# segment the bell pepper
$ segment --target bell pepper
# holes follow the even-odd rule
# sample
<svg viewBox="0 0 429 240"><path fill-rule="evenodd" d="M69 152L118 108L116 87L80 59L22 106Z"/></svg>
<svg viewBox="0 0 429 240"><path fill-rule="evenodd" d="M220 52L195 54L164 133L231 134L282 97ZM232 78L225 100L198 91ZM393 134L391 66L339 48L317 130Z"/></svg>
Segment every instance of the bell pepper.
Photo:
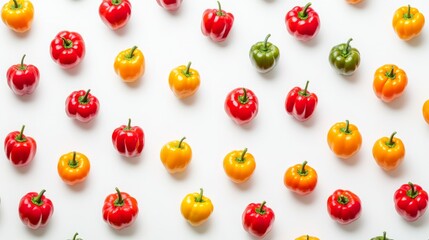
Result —
<svg viewBox="0 0 429 240"><path fill-rule="evenodd" d="M183 217L187 220L190 225L194 226L198 226L202 224L207 221L214 209L213 205L210 199L203 195L203 189L201 188L199 193L193 193L187 194L181 203L181 213Z"/></svg>
<svg viewBox="0 0 429 240"><path fill-rule="evenodd" d="M104 204L102 210L103 218L106 223L113 228L119 230L131 226L137 217L139 212L138 203L136 199L128 194L129 193L122 192L117 188L115 188L116 193L110 194L105 198Z"/></svg>
<svg viewBox="0 0 429 240"><path fill-rule="evenodd" d="M18 212L19 210L19 216L22 222L28 227L32 229L37 229L46 226L49 222L54 210L53 202L43 194L47 191L43 189L40 193L32 192L28 193L22 197L19 203Z"/></svg>
<svg viewBox="0 0 429 240"><path fill-rule="evenodd" d="M200 76L198 71L194 69L190 68L192 62L189 62L187 66L182 65L172 70L169 75L169 85L175 96L181 99L189 97L195 94L199 88L200 84Z"/></svg>
<svg viewBox="0 0 429 240"><path fill-rule="evenodd" d="M8 70L6 76L8 85L15 94L20 96L32 94L35 90L38 85L40 76L38 68L36 66L29 64L30 65L24 64L24 59L26 55L23 55L22 59L20 64L12 65Z"/></svg>
<svg viewBox="0 0 429 240"><path fill-rule="evenodd" d="M389 137L383 137L377 140L374 145L372 150L373 156L376 162L383 170L388 171L392 171L396 169L402 162L405 156L405 148L403 143L400 138L393 137L396 135L396 131Z"/></svg>
<svg viewBox="0 0 429 240"><path fill-rule="evenodd" d="M286 98L285 102L285 106L286 112L292 116L299 121L305 121L309 119L313 114L318 102L317 94L312 93L307 90L309 81L307 81L304 89L297 86L290 90Z"/></svg>
<svg viewBox="0 0 429 240"><path fill-rule="evenodd" d="M418 36L423 28L425 21L425 16L416 8L412 7L408 6L403 6L397 9L394 14L393 18L392 23L394 30L400 39L407 41L412 39Z"/></svg>
<svg viewBox="0 0 429 240"><path fill-rule="evenodd" d="M348 120L345 122L339 122L333 125L330 129L327 136L327 141L330 148L336 156L343 159L347 159L351 157L359 151L362 143L362 137L358 129L354 124L350 124Z"/></svg>
<svg viewBox="0 0 429 240"><path fill-rule="evenodd" d="M408 78L405 71L392 64L386 64L377 69L374 75L373 88L376 95L380 99L385 102L391 102L399 97L403 94L408 83Z"/></svg>
<svg viewBox="0 0 429 240"><path fill-rule="evenodd" d="M138 126L131 126L131 119L128 120L128 125L122 125L114 130L112 134L112 142L115 149L123 156L131 158L140 156L143 149L144 148L145 138L144 132L142 128Z"/></svg>
<svg viewBox="0 0 429 240"><path fill-rule="evenodd" d="M57 165L57 170L59 175L64 182L69 185L74 185L85 180L89 173L90 169L90 162L88 158L84 154L80 153L74 151L66 154L63 154L60 158Z"/></svg>
<svg viewBox="0 0 429 240"><path fill-rule="evenodd" d="M65 69L69 69L77 66L83 59L85 55L86 51L85 43L82 37L79 33L75 32L67 31L60 31L51 42L50 49L50 53L53 60L61 67Z"/></svg>
<svg viewBox="0 0 429 240"><path fill-rule="evenodd" d="M233 14L225 11L221 9L221 5L219 1L217 1L218 5L218 9L206 9L203 14L201 25L201 30L203 35L207 36L211 39L216 42L222 42L226 40L233 25L234 19Z"/></svg>
<svg viewBox="0 0 429 240"><path fill-rule="evenodd" d="M320 240L319 238L312 236L306 235L302 235L304 236L301 236L295 239L296 240Z"/></svg>
<svg viewBox="0 0 429 240"><path fill-rule="evenodd" d="M185 141L185 136L179 141L177 140L169 142L163 146L160 153L160 157L161 161L168 172L172 174L185 171L192 158L192 150L190 146Z"/></svg>
<svg viewBox="0 0 429 240"><path fill-rule="evenodd" d="M428 125L429 123L429 100L426 100L423 105L422 111L424 120L425 120Z"/></svg>
<svg viewBox="0 0 429 240"><path fill-rule="evenodd" d="M357 195L350 191L346 190L338 189L331 195L329 197L327 201L327 206L328 212L331 218L341 224L348 224L356 220L360 217L361 211L361 203L360 199Z"/></svg>
<svg viewBox="0 0 429 240"><path fill-rule="evenodd" d="M114 70L121 78L124 82L134 82L143 76L145 72L145 59L143 54L135 45L133 48L127 49L120 52L115 59L114 64Z"/></svg>
<svg viewBox="0 0 429 240"><path fill-rule="evenodd" d="M230 152L224 157L223 166L224 170L226 174L233 182L237 183L241 183L247 181L252 175L256 167L254 156L250 153L247 152L247 148L243 149L245 150L239 151L235 150Z"/></svg>
<svg viewBox="0 0 429 240"><path fill-rule="evenodd" d="M73 237L72 240L84 240L82 238L78 237L78 233L76 232Z"/></svg>
<svg viewBox="0 0 429 240"><path fill-rule="evenodd" d="M167 10L172 12L177 11L180 7L182 3L183 0L156 0L159 5L163 8Z"/></svg>
<svg viewBox="0 0 429 240"><path fill-rule="evenodd" d="M352 37L346 43L342 43L335 46L331 49L329 56L329 61L332 68L338 73L344 75L352 75L358 68L360 64L360 52L355 48L351 47L350 42L352 41Z"/></svg>
<svg viewBox="0 0 429 240"><path fill-rule="evenodd" d="M95 96L91 94L90 89L86 91L84 90L73 91L67 98L65 102L65 107L66 113L69 117L85 123L90 121L96 117L98 113L100 104L98 100Z"/></svg>
<svg viewBox="0 0 429 240"><path fill-rule="evenodd" d="M4 4L1 12L1 16L2 20L8 28L16 32L21 33L25 32L31 29L32 24L34 16L34 8L32 2L27 0L10 0Z"/></svg>
<svg viewBox="0 0 429 240"><path fill-rule="evenodd" d="M129 0L102 0L99 6L99 15L102 20L110 29L115 30L119 29L125 26L128 22L131 16L132 5Z"/></svg>
<svg viewBox="0 0 429 240"><path fill-rule="evenodd" d="M307 41L313 39L318 33L320 29L320 19L318 13L311 8L311 3L307 3L304 7L296 6L286 13L285 19L286 27L289 33L299 40L303 41Z"/></svg>
<svg viewBox="0 0 429 240"><path fill-rule="evenodd" d="M242 215L242 224L245 231L258 238L262 238L266 236L271 230L275 220L275 215L273 210L265 205L267 203L264 201L261 203L251 203L247 206Z"/></svg>
<svg viewBox="0 0 429 240"><path fill-rule="evenodd" d="M305 161L301 164L297 164L293 166L288 168L284 175L284 185L290 190L298 194L302 195L306 195L312 192L315 188L317 184L318 176L316 171L311 167L307 165L307 161Z"/></svg>
<svg viewBox="0 0 429 240"><path fill-rule="evenodd" d="M25 125L23 125L20 131L14 131L9 133L6 137L4 143L4 147L6 156L14 166L21 167L26 166L33 160L36 153L37 147L36 141L32 137L24 135L24 131Z"/></svg>
<svg viewBox="0 0 429 240"><path fill-rule="evenodd" d="M251 48L249 52L249 56L252 64L256 67L257 71L262 73L266 73L272 70L277 64L280 56L280 52L277 46L268 41L268 39L272 34L268 34L264 41L255 43Z"/></svg>
<svg viewBox="0 0 429 240"><path fill-rule="evenodd" d="M422 216L423 216L427 208L428 204L428 195L426 191L422 189L422 187L417 184L414 184L410 182L407 184L403 184L400 188L396 190L394 194L394 198L395 208L399 215L403 217L407 221L413 222L418 220Z"/></svg>
<svg viewBox="0 0 429 240"><path fill-rule="evenodd" d="M369 239L372 240L392 240L394 239L387 238L386 233L387 232L383 232L383 236L379 236Z"/></svg>
<svg viewBox="0 0 429 240"><path fill-rule="evenodd" d="M254 93L254 92L249 89L243 88L236 88L230 92L227 96L225 100L224 108L226 112L236 124L242 125L251 122L256 116L258 112L258 99Z"/></svg>

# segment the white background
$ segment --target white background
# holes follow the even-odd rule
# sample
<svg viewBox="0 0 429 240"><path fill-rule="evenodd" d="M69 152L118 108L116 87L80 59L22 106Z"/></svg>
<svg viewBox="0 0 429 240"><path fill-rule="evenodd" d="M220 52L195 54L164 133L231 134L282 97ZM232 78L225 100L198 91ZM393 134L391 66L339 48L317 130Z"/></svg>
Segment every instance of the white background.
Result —
<svg viewBox="0 0 429 240"><path fill-rule="evenodd" d="M25 134L36 139L38 148L35 159L27 169L15 169L2 153L0 161L0 239L71 239L76 230L85 239L247 239L252 237L242 229L241 215L248 203L265 201L275 211L276 219L268 239L293 239L306 233L324 239L369 239L386 231L391 239L429 239L429 213L415 223L408 223L395 212L392 195L400 185L412 181L429 190L427 171L429 127L423 120L421 109L425 100L429 98L427 77L428 27L424 27L422 34L411 42L403 42L394 33L391 23L394 10L409 3L418 8L429 17L429 5L424 1L367 1L354 7L343 1L314 1L313 6L321 17L321 28L317 37L308 43L299 42L289 35L284 25L284 15L295 5L306 5L306 1L259 0L251 1L222 1L223 9L234 14L235 21L227 42L217 44L203 36L199 27L204 9L217 7L216 0L184 1L179 12L172 14L158 6L155 0L133 1L132 17L124 29L115 32L106 27L98 15L99 1L69 0L65 1L33 0L35 15L32 30L22 35L9 31L4 24L0 26L0 71L3 77L0 86L0 137L26 126ZM134 226L121 231L112 230L102 219L101 210L105 196L114 192L116 186L138 199L140 211ZM51 60L48 49L51 41L60 30L78 31L84 37L87 49L85 58L77 68L69 71L63 70ZM45 196L53 201L55 210L47 228L32 231L23 225L18 216L18 202L25 193L47 189ZM376 97L372 89L373 74L379 66L393 63L408 72L409 83L404 96L386 105ZM326 134L333 124L347 119L359 127L363 138L362 148L356 156L346 161L336 158L326 144ZM248 87L256 93L260 103L259 114L249 126L237 126L224 112L223 105L227 93L237 87ZM361 218L350 225L342 226L331 220L326 210L326 199L338 188L348 189L360 196L363 208ZM121 157L112 147L111 134L116 127L126 123L128 118L145 130L146 144L141 158L131 160ZM377 166L371 154L372 145L380 137L390 135L394 130L403 141L407 152L403 164L394 173L386 173ZM40 85L32 96L18 97L8 88L5 77L8 66L19 63L23 53L27 54L26 63L36 65L41 73ZM64 101L73 90L89 89L100 100L101 108L96 120L88 124L80 124L65 116ZM319 102L314 117L306 123L300 123L287 114L284 108L285 95L295 86L304 86L306 80L310 80L309 91L318 94ZM136 44L146 57L146 74L137 84L124 84L113 71L113 60L119 52ZM185 174L172 176L164 168L159 158L159 152L163 144L186 136L195 154ZM92 166L88 180L71 188L60 180L56 168L60 155L71 151L80 151L90 158ZM222 165L223 158L230 151L246 147L255 156L257 166L253 177L246 183L239 185L232 183L225 175ZM319 182L314 192L307 197L296 196L283 186L283 175L287 168L305 160L319 173ZM201 87L194 97L181 101L176 98L168 87L168 75L170 70L189 61L201 74ZM214 205L214 212L204 226L193 228L180 215L180 202L186 194L197 191L201 186ZM360 50L362 62L357 72L351 77L340 76L331 69L327 58L331 47L351 38L355 39L350 44ZM280 59L277 68L266 75L258 74L247 56L252 44L263 40L268 33L272 34L270 41L280 48Z"/></svg>

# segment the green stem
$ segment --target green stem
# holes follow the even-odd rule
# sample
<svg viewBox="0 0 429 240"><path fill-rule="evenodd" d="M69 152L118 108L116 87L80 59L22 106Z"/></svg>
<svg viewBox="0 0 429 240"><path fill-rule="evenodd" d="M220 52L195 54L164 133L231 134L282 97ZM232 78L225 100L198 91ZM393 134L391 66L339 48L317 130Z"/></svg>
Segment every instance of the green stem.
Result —
<svg viewBox="0 0 429 240"><path fill-rule="evenodd" d="M122 0L111 0L111 3L114 5L118 5L122 3Z"/></svg>
<svg viewBox="0 0 429 240"><path fill-rule="evenodd" d="M88 103L88 96L90 92L90 89L88 89L85 94L80 100L79 98L80 102L81 103L85 104Z"/></svg>
<svg viewBox="0 0 429 240"><path fill-rule="evenodd" d="M244 94L239 96L238 99L241 104L246 104L248 102L247 91L245 88L242 88Z"/></svg>
<svg viewBox="0 0 429 240"><path fill-rule="evenodd" d="M308 18L307 9L310 7L311 3L312 2L310 2L306 4L302 11L299 12L298 15L300 19L304 20Z"/></svg>
<svg viewBox="0 0 429 240"><path fill-rule="evenodd" d="M122 130L127 131L131 130L131 117L130 119L129 117L127 126Z"/></svg>
<svg viewBox="0 0 429 240"><path fill-rule="evenodd" d="M76 232L74 235L72 240L77 240L78 233Z"/></svg>
<svg viewBox="0 0 429 240"><path fill-rule="evenodd" d="M302 165L301 169L298 170L298 174L301 176L305 176L308 175L308 171L305 170L305 166L307 165L307 161L304 161L302 164Z"/></svg>
<svg viewBox="0 0 429 240"><path fill-rule="evenodd" d="M350 134L351 133L349 129L349 120L346 120L346 127L341 129L341 131L342 131L347 134Z"/></svg>
<svg viewBox="0 0 429 240"><path fill-rule="evenodd" d="M15 9L16 8L19 8L19 4L18 4L17 0L13 0L14 4Z"/></svg>
<svg viewBox="0 0 429 240"><path fill-rule="evenodd" d="M394 79L396 75L395 75L394 71L394 67L393 64L390 71L386 73L386 77L388 77L390 79Z"/></svg>
<svg viewBox="0 0 429 240"><path fill-rule="evenodd" d="M339 203L344 205L348 203L349 201L349 200L346 196L342 195L340 195L337 200L338 202Z"/></svg>
<svg viewBox="0 0 429 240"><path fill-rule="evenodd" d="M115 201L114 204L115 206L119 207L124 205L124 203L120 190L116 187L115 189L117 193L118 197Z"/></svg>
<svg viewBox="0 0 429 240"><path fill-rule="evenodd" d="M224 15L222 11L220 2L218 0L217 2L218 6L218 10L216 14L218 15L216 16L223 16Z"/></svg>
<svg viewBox="0 0 429 240"><path fill-rule="evenodd" d="M203 202L203 188L200 188L200 192L199 196L195 199L195 202L200 202L198 203Z"/></svg>
<svg viewBox="0 0 429 240"><path fill-rule="evenodd" d="M130 52L126 57L126 58L130 59L134 57L134 52L138 47L137 46L133 46Z"/></svg>
<svg viewBox="0 0 429 240"><path fill-rule="evenodd" d="M187 138L185 137L184 137L179 141L178 148L182 148L181 147L182 142Z"/></svg>
<svg viewBox="0 0 429 240"><path fill-rule="evenodd" d="M76 153L77 152L73 151L73 156L71 161L69 161L68 165L72 168L76 168L78 165L78 161L76 161Z"/></svg>
<svg viewBox="0 0 429 240"><path fill-rule="evenodd" d="M190 71L191 61L189 61L187 65L186 70L183 72L185 76L190 77L191 73L190 75Z"/></svg>
<svg viewBox="0 0 429 240"><path fill-rule="evenodd" d="M42 200L41 200L43 195L46 191L44 188L36 197L32 198L32 202L35 204L39 206L43 204Z"/></svg>
<svg viewBox="0 0 429 240"><path fill-rule="evenodd" d="M386 232L384 230L383 235L383 240L386 240Z"/></svg>
<svg viewBox="0 0 429 240"><path fill-rule="evenodd" d="M302 91L299 92L299 95L304 96L308 96L309 95L307 91L309 83L309 81L307 81L305 87Z"/></svg>
<svg viewBox="0 0 429 240"><path fill-rule="evenodd" d="M245 157L244 157L247 152L248 149L246 147L242 152L242 153L239 158L236 159L237 162L243 163L245 161Z"/></svg>
<svg viewBox="0 0 429 240"><path fill-rule="evenodd" d="M259 214L264 215L266 213L263 209L264 205L265 207L266 201L263 201L260 206L259 208L255 209L255 211Z"/></svg>
<svg viewBox="0 0 429 240"><path fill-rule="evenodd" d="M263 51L267 51L268 50L267 47L268 40L271 35L272 34L268 34L265 39L264 41L263 50Z"/></svg>
<svg viewBox="0 0 429 240"><path fill-rule="evenodd" d="M21 60L20 64L20 68L18 69L22 70L26 70L26 66L24 64L24 59L26 56L26 54L24 54Z"/></svg>
<svg viewBox="0 0 429 240"><path fill-rule="evenodd" d="M309 240L309 235L306 235L306 240Z"/></svg>
<svg viewBox="0 0 429 240"><path fill-rule="evenodd" d="M23 125L20 131L20 132L16 138L16 141L20 142L24 142L26 140L23 136L24 128L25 130L25 125Z"/></svg>
<svg viewBox="0 0 429 240"><path fill-rule="evenodd" d="M343 55L348 55L349 54L350 42L354 39L351 38L347 41L346 46L346 47L343 51Z"/></svg>
<svg viewBox="0 0 429 240"><path fill-rule="evenodd" d="M408 186L409 185L411 189L407 191L407 196L414 199L415 198L418 196L418 191L416 191L414 184L410 182L408 182Z"/></svg>
<svg viewBox="0 0 429 240"><path fill-rule="evenodd" d="M397 132L393 132L390 137L389 140L390 141L385 144L391 148L393 148L395 145L395 141L394 143L393 139Z"/></svg>
<svg viewBox="0 0 429 240"><path fill-rule="evenodd" d="M70 47L71 49L73 45L71 40L67 39L63 37L60 38L62 39L64 48L69 49Z"/></svg>
<svg viewBox="0 0 429 240"><path fill-rule="evenodd" d="M407 16L405 17L409 19L412 18L411 11L410 13L411 9L411 8L409 4L408 5Z"/></svg>

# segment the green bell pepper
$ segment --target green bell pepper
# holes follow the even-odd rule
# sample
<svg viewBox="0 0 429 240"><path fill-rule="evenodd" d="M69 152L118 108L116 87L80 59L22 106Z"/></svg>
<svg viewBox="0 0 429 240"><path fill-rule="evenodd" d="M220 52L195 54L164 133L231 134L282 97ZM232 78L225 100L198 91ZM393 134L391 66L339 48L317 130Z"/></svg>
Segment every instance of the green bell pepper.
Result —
<svg viewBox="0 0 429 240"><path fill-rule="evenodd" d="M331 50L329 56L329 60L330 64L334 70L338 73L344 75L352 75L356 71L359 66L360 62L360 54L357 49L350 46L351 38L346 42L348 43L344 43L334 46Z"/></svg>
<svg viewBox="0 0 429 240"><path fill-rule="evenodd" d="M371 240L394 240L386 237L386 232L383 232L383 236L378 236L374 238L371 238Z"/></svg>
<svg viewBox="0 0 429 240"><path fill-rule="evenodd" d="M259 72L264 73L271 71L276 65L278 61L280 54L280 52L277 46L269 42L268 43L268 39L271 35L272 34L268 34L263 42L258 42L253 45L252 46L249 52L249 56L252 63L256 68Z"/></svg>

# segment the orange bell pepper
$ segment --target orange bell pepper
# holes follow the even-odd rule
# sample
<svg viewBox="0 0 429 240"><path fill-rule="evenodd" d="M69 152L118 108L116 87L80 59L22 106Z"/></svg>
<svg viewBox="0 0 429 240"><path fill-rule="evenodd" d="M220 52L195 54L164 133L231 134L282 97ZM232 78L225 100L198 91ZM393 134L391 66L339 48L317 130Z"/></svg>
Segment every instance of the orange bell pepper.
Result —
<svg viewBox="0 0 429 240"><path fill-rule="evenodd" d="M373 89L376 95L380 99L385 102L390 102L399 97L403 94L408 82L408 79L405 71L399 68L395 65L390 64L386 64L376 70L374 77L373 85Z"/></svg>
<svg viewBox="0 0 429 240"><path fill-rule="evenodd" d="M423 115L424 118L427 124L429 124L429 100L427 100L423 105L422 111Z"/></svg>
<svg viewBox="0 0 429 240"><path fill-rule="evenodd" d="M405 156L405 148L403 142L398 138L394 137L396 133L395 131L390 137L383 137L377 140L374 145L372 150L373 156L376 162L383 170L387 171L391 171L396 169L402 162Z"/></svg>
<svg viewBox="0 0 429 240"><path fill-rule="evenodd" d="M361 146L362 142L362 138L360 133L358 129L355 125L352 124L351 125L347 119L346 122L339 122L333 125L330 129L327 136L327 141L330 148L338 158L347 159L351 157L358 152Z"/></svg>
<svg viewBox="0 0 429 240"><path fill-rule="evenodd" d="M254 156L250 153L247 152L247 147L242 151L238 151L236 150L229 153L225 156L223 163L224 170L226 174L233 182L237 183L241 183L247 181L252 175L256 167Z"/></svg>
<svg viewBox="0 0 429 240"><path fill-rule="evenodd" d="M191 160L192 156L192 150L190 146L184 141L186 137L184 137L179 141L175 140L168 143L163 146L160 153L160 158L164 166L167 170L171 174L184 171L187 167Z"/></svg>
<svg viewBox="0 0 429 240"><path fill-rule="evenodd" d="M119 75L124 82L134 82L145 74L145 59L143 54L135 45L133 48L127 49L120 52L117 56L114 62L114 68L115 72Z"/></svg>
<svg viewBox="0 0 429 240"><path fill-rule="evenodd" d="M169 79L169 85L175 96L181 99L191 96L197 91L200 85L200 76L198 71L194 69L190 68L192 62L189 62L187 66L182 65L174 69L170 72Z"/></svg>
<svg viewBox="0 0 429 240"><path fill-rule="evenodd" d="M318 177L317 172L311 167L307 165L307 161L305 161L301 164L297 164L287 169L284 175L284 185L290 190L296 193L301 195L305 195L311 193L315 188L317 183Z"/></svg>
<svg viewBox="0 0 429 240"><path fill-rule="evenodd" d="M307 235L302 235L304 236L301 236L295 239L296 240L319 240L319 238Z"/></svg>
<svg viewBox="0 0 429 240"><path fill-rule="evenodd" d="M425 23L425 19L423 14L416 8L411 7L409 6L403 6L396 10L393 17L392 23L394 30L400 39L407 41L419 35Z"/></svg>
<svg viewBox="0 0 429 240"><path fill-rule="evenodd" d="M84 154L76 152L71 152L61 156L58 163L57 167L58 173L62 180L69 185L73 185L80 182L84 181L88 175L90 170L90 163L88 158Z"/></svg>
<svg viewBox="0 0 429 240"><path fill-rule="evenodd" d="M33 21L34 13L34 9L33 5L30 1L26 0L11 0L3 5L1 16L2 20L6 25L7 27L16 32L22 33L30 30Z"/></svg>
<svg viewBox="0 0 429 240"><path fill-rule="evenodd" d="M200 189L200 193L191 193L185 196L186 197L182 200L181 207L181 212L184 218L193 226L198 226L202 224L207 221L214 209L213 205L210 199L204 196L203 195L203 189Z"/></svg>

